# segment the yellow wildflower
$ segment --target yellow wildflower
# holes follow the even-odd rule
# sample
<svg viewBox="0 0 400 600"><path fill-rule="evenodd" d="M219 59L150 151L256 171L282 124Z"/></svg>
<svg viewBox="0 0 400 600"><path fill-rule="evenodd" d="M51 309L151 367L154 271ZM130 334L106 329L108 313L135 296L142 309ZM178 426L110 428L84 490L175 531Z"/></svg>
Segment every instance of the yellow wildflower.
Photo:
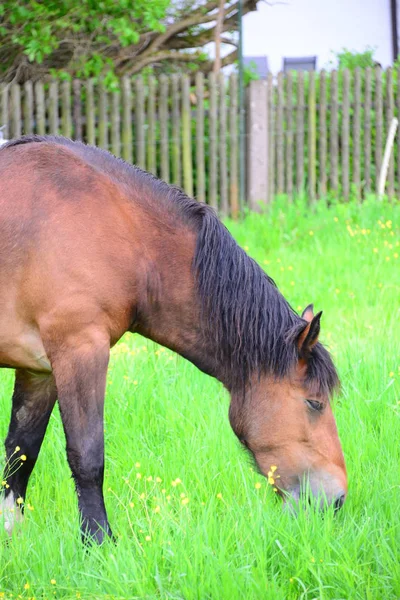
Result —
<svg viewBox="0 0 400 600"><path fill-rule="evenodd" d="M255 485L255 487L257 490L261 488L261 484L260 482L256 482Z"/></svg>
<svg viewBox="0 0 400 600"><path fill-rule="evenodd" d="M187 498L183 498L181 502L183 506L184 505L187 505L189 502L189 498L185 497Z"/></svg>

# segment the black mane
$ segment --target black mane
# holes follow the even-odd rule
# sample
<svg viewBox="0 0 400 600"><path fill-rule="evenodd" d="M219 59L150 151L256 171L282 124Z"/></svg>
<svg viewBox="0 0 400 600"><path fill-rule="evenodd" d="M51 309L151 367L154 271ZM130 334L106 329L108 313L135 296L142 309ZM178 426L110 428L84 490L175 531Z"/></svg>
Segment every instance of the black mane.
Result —
<svg viewBox="0 0 400 600"><path fill-rule="evenodd" d="M203 312L205 334L212 336L218 349L217 359L229 374L228 378L234 387L244 386L251 375L264 373L280 378L286 376L295 366L299 358L296 341L304 323L280 293L272 279L241 249L211 208L190 198L180 189L165 183L152 175L113 156L106 151L61 137L29 135L9 142L0 147L2 152L9 147L35 142L46 142L67 146L96 166L103 167L112 176L127 179L137 185L145 185L153 194L152 207L159 210L167 205L169 212L177 215L197 232L197 242L193 265ZM311 352L308 364L307 379L313 393L330 395L338 384L338 377L328 351L318 342Z"/></svg>
<svg viewBox="0 0 400 600"><path fill-rule="evenodd" d="M297 364L299 357L296 340L305 323L295 312L279 291L274 282L238 245L224 226L210 210L205 210L202 226L199 232L194 263L200 295L207 319L208 332L215 337L220 354L219 359L222 364L229 365L233 385L237 387L245 384L252 373L266 373L278 378L286 376ZM328 352L319 342L312 350L308 365L307 379L313 393L331 395L338 382L338 375Z"/></svg>

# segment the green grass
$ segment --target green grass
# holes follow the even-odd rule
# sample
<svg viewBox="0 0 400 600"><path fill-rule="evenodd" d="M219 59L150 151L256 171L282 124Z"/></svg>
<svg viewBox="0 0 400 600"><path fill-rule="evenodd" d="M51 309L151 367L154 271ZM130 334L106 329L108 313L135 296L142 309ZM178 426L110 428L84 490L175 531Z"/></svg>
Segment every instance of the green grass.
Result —
<svg viewBox="0 0 400 600"><path fill-rule="evenodd" d="M66 460L64 439L58 411L52 417L40 458L30 484L27 500L33 507L10 544L0 532L0 597L49 598L232 599L400 599L400 473L400 302L400 207L371 200L360 206L354 204L326 207L323 202L311 209L300 203L288 207L280 200L267 215L250 215L241 223L227 223L239 243L267 270L296 310L313 301L317 310L323 309L322 338L332 351L344 385L334 408L348 468L349 497L338 516L300 512L298 518L287 515L263 478L254 472L232 433L227 419L228 397L222 386L176 355L138 337L127 337L114 349L108 380L106 408L106 461L105 496L111 524L120 542L86 550L80 545L76 499ZM0 373L0 439L6 438L13 373ZM182 505L181 493L190 501Z"/></svg>

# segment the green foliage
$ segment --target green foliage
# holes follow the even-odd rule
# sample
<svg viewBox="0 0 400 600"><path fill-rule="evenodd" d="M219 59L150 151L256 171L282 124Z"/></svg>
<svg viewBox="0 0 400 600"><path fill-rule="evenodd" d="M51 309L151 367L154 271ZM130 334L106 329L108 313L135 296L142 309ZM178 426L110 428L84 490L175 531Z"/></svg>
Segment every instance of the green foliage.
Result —
<svg viewBox="0 0 400 600"><path fill-rule="evenodd" d="M105 418L106 459L104 495L117 544L106 543L102 548L84 548L80 543L76 495L65 456L65 439L58 411L52 416L41 453L29 485L24 524L20 524L10 545L0 524L0 591L6 600L16 597L67 600L130 599L301 600L397 600L400 596L400 533L399 512L400 450L399 359L400 321L395 298L399 296L398 269L400 206L370 199L361 205L352 203L328 207L323 200L310 208L306 198L301 202L275 201L265 214L250 214L243 223L227 223L235 237L274 279L297 311L314 301L316 310L324 310L320 335L334 356L342 381L341 395L334 401L334 411L347 463L350 496L338 515L301 511L296 519L282 507L265 480L251 466L230 428L228 418L228 396L223 386L183 359L137 336L126 336L112 352L107 387ZM9 420L13 373L4 369L0 373L0 441L5 438Z"/></svg>
<svg viewBox="0 0 400 600"><path fill-rule="evenodd" d="M107 57L107 49L116 44L123 48L138 42L141 32L162 31L164 27L162 21L170 4L170 0L154 0L150 3L146 0L99 0L50 0L46 2L34 1L28 3L24 1L6 0L0 5L0 40L3 44L11 42L16 49L22 51L31 63L41 64L56 50L60 50L63 44L73 41L78 48L80 41L90 39L92 44L88 46L87 53L79 53L74 68L76 75L84 77L97 76L102 72L113 72L113 61ZM9 65L6 60L0 68L4 73ZM57 74L65 72L62 67L52 70Z"/></svg>
<svg viewBox="0 0 400 600"><path fill-rule="evenodd" d="M244 86L248 86L250 83L252 81L260 79L260 76L258 72L256 63L252 60L248 65L244 66L243 73L243 80Z"/></svg>
<svg viewBox="0 0 400 600"><path fill-rule="evenodd" d="M345 69L354 70L358 67L363 68L372 67L376 65L376 60L375 62L374 56L375 48L368 47L362 52L358 52L349 50L344 47L340 52L334 53L337 60L339 70Z"/></svg>

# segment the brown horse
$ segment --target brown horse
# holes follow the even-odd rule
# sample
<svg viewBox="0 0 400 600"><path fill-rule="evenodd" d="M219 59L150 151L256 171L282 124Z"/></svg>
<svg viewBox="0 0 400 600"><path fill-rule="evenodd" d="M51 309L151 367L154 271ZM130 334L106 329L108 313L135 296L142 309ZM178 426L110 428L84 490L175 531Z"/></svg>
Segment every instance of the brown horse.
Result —
<svg viewBox="0 0 400 600"><path fill-rule="evenodd" d="M28 480L37 458L53 406L58 398L67 444L68 459L76 485L83 533L101 543L105 534L111 535L102 492L104 465L103 412L106 377L110 349L126 331L137 332L181 354L206 373L219 379L231 393L229 416L233 431L254 457L261 472L266 475L274 464L277 487L284 496L298 499L305 485L315 497L322 495L325 503L341 507L347 491L345 464L329 399L339 380L329 354L318 341L321 313L314 316L311 304L299 318L279 292L273 282L237 244L210 208L187 197L183 192L101 150L62 138L29 136L8 143L0 149L0 366L16 369L10 426L6 442L7 460L17 459L19 469L7 474L2 503L6 527L11 532L14 519L21 516Z"/></svg>

